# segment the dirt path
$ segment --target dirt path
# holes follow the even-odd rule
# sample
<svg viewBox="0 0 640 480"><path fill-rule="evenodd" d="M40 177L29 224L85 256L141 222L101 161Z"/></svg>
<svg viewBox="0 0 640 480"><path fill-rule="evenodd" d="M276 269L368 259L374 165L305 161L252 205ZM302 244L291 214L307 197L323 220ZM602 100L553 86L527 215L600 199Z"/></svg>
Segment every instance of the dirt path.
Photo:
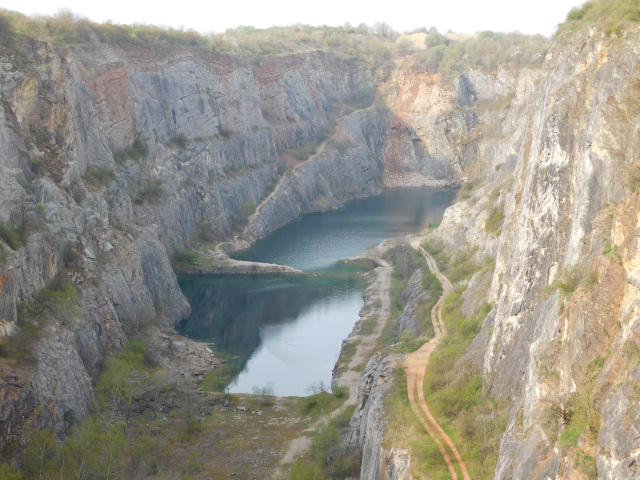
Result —
<svg viewBox="0 0 640 480"><path fill-rule="evenodd" d="M281 479L283 475L282 467L292 462L299 456L305 453L311 445L311 438L305 434L312 433L320 422L325 422L343 412L347 407L356 403L358 390L362 374L357 368L367 361L377 347L377 341L383 329L390 314L390 300L389 293L391 282L392 267L384 262L378 260L379 265L376 269L377 277L372 286L375 293L367 300L372 303L376 300L380 300L380 307L375 309L368 317L377 316L376 328L368 335L356 334L349 337L349 342L357 342L356 351L342 373L336 376L336 383L345 387L349 390L349 397L342 405L317 422L305 429L302 436L296 438L291 441L282 459L278 468L274 474L272 479Z"/></svg>
<svg viewBox="0 0 640 480"><path fill-rule="evenodd" d="M439 270L435 261L420 245L420 239L412 240L411 245L424 256L430 269L438 278L441 282L443 287L443 293L434 306L431 312L431 317L435 333L434 337L415 352L406 356L405 365L407 376L407 392L410 403L414 412L429 434L433 438L442 454L453 479L458 480L458 475L454 465L457 464L464 480L470 480L466 466L460 454L450 438L438 423L431 413L426 403L424 395L424 380L426 369L429 363L430 355L446 334L446 329L442 317L442 308L445 297L454 290L450 281Z"/></svg>

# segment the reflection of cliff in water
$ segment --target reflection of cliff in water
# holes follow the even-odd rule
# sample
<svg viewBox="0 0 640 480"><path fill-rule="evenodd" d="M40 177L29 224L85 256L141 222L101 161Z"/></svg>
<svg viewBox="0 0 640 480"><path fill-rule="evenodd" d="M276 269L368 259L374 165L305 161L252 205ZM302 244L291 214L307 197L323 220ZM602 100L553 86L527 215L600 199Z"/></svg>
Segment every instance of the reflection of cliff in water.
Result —
<svg viewBox="0 0 640 480"><path fill-rule="evenodd" d="M180 286L192 307L191 316L178 327L179 333L196 340L214 343L219 351L235 356L234 364L239 371L243 369L247 361L260 344L260 329L264 326L293 321L313 305L340 294L362 290L362 281L355 275L339 274L330 276L268 275L221 275L187 276L180 278Z"/></svg>

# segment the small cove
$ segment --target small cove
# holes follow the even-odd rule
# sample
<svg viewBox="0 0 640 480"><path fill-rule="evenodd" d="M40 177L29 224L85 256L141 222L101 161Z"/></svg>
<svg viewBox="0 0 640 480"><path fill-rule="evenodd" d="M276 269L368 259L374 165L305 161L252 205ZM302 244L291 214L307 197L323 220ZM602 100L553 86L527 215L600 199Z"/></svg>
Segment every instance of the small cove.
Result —
<svg viewBox="0 0 640 480"><path fill-rule="evenodd" d="M276 395L307 395L311 384L321 382L328 386L331 380L331 372L339 353L342 340L350 333L363 303L362 293L366 285L357 264L346 264L341 260L355 256L387 239L418 232L432 223L439 223L454 194L451 190L435 188L407 188L388 190L379 195L351 201L339 210L306 215L281 228L235 258L288 265L310 272L310 276L288 275L186 275L179 278L180 287L192 306L192 315L178 327L179 332L192 339L214 343L218 350L232 357L231 368L240 374L228 390L237 393L251 392L253 387L272 384Z"/></svg>

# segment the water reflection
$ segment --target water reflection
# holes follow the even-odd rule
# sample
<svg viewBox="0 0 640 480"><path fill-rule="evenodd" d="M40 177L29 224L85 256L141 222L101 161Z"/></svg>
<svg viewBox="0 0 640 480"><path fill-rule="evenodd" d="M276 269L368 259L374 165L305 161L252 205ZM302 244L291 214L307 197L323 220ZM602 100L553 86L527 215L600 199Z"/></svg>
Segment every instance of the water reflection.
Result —
<svg viewBox="0 0 640 480"><path fill-rule="evenodd" d="M340 259L357 256L367 249L374 247L384 240L420 231L432 223L439 223L447 206L450 205L454 193L450 190L431 188L407 188L389 190L380 195L352 201L340 210L306 215L288 224L264 239L259 241L250 249L237 255L237 259L283 264L306 270L311 270L329 267Z"/></svg>
<svg viewBox="0 0 640 480"><path fill-rule="evenodd" d="M364 285L358 266L346 265L338 260L355 256L387 239L419 231L432 223L440 223L445 208L451 203L452 192L440 189L419 188L390 190L381 195L351 202L342 210L308 215L283 227L237 257L250 260L285 264L312 271L315 276L275 275L227 275L185 276L179 279L181 287L192 307L192 315L178 328L182 334L195 339L215 343L218 349L235 357L234 366L239 375L236 382L231 388L231 392L250 392L253 386L262 386L272 382L278 395L307 395L307 385L321 380L326 384L330 384L332 368L337 358L342 340L348 335L358 317Z"/></svg>
<svg viewBox="0 0 640 480"><path fill-rule="evenodd" d="M235 357L234 366L237 372L243 371L251 358L251 364L230 391L250 392L253 386L272 382L279 395L304 395L303 389L311 382L328 381L327 374L331 370L339 352L341 342L349 333L362 305L361 295L364 282L355 272L347 273L339 269L335 275L303 276L264 275L236 276L209 275L205 276L186 276L180 279L181 288L193 308L190 319L179 326L180 333L191 338L215 343L218 349Z"/></svg>

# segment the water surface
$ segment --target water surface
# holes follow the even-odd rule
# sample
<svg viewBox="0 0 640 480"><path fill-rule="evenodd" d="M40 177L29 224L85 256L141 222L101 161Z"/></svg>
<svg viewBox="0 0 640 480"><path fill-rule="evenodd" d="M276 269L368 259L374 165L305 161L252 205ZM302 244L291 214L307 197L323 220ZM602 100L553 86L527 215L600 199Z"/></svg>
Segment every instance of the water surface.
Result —
<svg viewBox="0 0 640 480"><path fill-rule="evenodd" d="M295 220L263 239L255 243L249 250L236 254L237 259L282 264L305 270L312 270L330 267L339 260L357 256L366 250L374 247L384 240L418 232L432 224L440 223L445 209L450 204L454 194L451 190L421 187L388 190L377 196L354 200L348 203L341 210L309 214Z"/></svg>
<svg viewBox="0 0 640 480"><path fill-rule="evenodd" d="M362 295L365 284L358 266L344 265L341 259L353 257L387 239L420 231L431 223L440 223L445 207L450 204L453 193L447 190L430 188L391 189L380 195L350 202L341 210L307 215L283 227L238 256L246 260L285 264L312 272L310 276L284 275L190 275L179 278L182 290L192 306L192 315L178 327L181 333L193 339L215 343L218 350L233 356L233 367L240 373L229 391L239 393L251 392L253 387L272 383L277 395L307 395L310 384L321 381L326 385L330 384L332 369L337 359L342 341L351 331L363 302Z"/></svg>

